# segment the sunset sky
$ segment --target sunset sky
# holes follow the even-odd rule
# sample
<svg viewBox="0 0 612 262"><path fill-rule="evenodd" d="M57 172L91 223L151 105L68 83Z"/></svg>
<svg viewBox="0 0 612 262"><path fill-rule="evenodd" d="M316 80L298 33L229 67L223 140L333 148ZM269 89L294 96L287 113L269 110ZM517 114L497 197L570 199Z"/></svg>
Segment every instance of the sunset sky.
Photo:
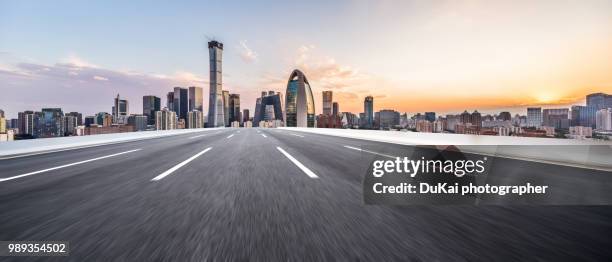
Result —
<svg viewBox="0 0 612 262"><path fill-rule="evenodd" d="M342 111L362 112L364 96L375 96L375 111L387 108L409 113L435 111L442 113L476 109L487 112L510 108L519 113L527 105L557 106L583 102L585 95L592 92L612 92L612 1L316 1L218 1L207 3L198 1L0 1L0 107L11 117L24 110L38 110L42 107L62 107L65 111L78 111L87 115L111 110L113 97L118 93L129 100L131 113L142 113L142 95L158 95L165 102L165 94L175 86L202 86L205 91L205 109L207 105L209 64L206 42L213 38L224 43L224 89L241 95L241 107L253 110L255 99L264 89L285 92L287 78L294 67L301 69L310 81L317 99L316 110L321 113L321 91L332 89Z"/></svg>

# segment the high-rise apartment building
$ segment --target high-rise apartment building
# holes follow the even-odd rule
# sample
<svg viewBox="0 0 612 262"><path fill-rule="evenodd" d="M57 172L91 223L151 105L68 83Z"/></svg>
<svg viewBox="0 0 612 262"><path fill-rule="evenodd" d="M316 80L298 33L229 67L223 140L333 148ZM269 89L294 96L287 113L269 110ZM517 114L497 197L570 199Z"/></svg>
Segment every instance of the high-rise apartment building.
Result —
<svg viewBox="0 0 612 262"><path fill-rule="evenodd" d="M596 111L602 109L608 108L612 108L612 95L601 93L594 93L586 96L586 99L587 107L594 107Z"/></svg>
<svg viewBox="0 0 612 262"><path fill-rule="evenodd" d="M226 125L225 120L222 90L222 58L223 44L216 41L208 42L210 71L209 72L210 78L209 107L207 122L207 127L222 127Z"/></svg>
<svg viewBox="0 0 612 262"><path fill-rule="evenodd" d="M176 121L177 117L175 112L171 111L166 108L165 108L160 111L156 111L156 120L155 122L156 130L170 130L175 129L177 125Z"/></svg>
<svg viewBox="0 0 612 262"><path fill-rule="evenodd" d="M569 109L565 108L559 108L555 109L543 109L542 124L544 126L553 127L559 129L565 129L569 128L570 124L569 117Z"/></svg>
<svg viewBox="0 0 612 262"><path fill-rule="evenodd" d="M189 112L188 111L187 127L192 129L195 128L203 128L203 117L202 112L197 110L194 110Z"/></svg>

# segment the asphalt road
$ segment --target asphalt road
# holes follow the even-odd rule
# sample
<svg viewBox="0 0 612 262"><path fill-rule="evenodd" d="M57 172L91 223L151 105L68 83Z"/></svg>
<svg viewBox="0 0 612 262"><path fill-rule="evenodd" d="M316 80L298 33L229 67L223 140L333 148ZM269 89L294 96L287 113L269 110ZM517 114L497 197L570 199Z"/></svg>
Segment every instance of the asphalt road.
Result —
<svg viewBox="0 0 612 262"><path fill-rule="evenodd" d="M390 153L405 151L405 146L273 129L229 129L174 136L4 160L0 160L0 240L64 240L70 242L70 256L61 258L4 258L0 260L145 261L176 261L241 260L258 261L351 260L370 261L417 260L432 261L571 260L609 260L612 255L612 208L603 206L513 206L398 206L364 205L362 201L362 179L368 167L371 156L349 147L377 149ZM520 163L524 169L565 174L575 172L572 168L533 163ZM610 175L594 171L595 178Z"/></svg>

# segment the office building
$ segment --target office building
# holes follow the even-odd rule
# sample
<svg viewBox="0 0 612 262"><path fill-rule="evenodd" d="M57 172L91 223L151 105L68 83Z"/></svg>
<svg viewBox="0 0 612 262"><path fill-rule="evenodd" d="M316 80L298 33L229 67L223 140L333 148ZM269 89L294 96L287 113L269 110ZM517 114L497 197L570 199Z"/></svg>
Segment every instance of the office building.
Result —
<svg viewBox="0 0 612 262"><path fill-rule="evenodd" d="M602 93L594 93L586 96L586 99L587 107L591 107L595 108L596 111L607 108L612 108L612 95L610 95Z"/></svg>
<svg viewBox="0 0 612 262"><path fill-rule="evenodd" d="M34 133L34 128L35 120L34 122L35 115L33 111L25 111L23 112L19 112L18 115L18 124L19 134L22 135L33 135Z"/></svg>
<svg viewBox="0 0 612 262"><path fill-rule="evenodd" d="M511 121L512 119L511 113L506 111L502 112L499 112L501 113L497 116L497 120L506 121Z"/></svg>
<svg viewBox="0 0 612 262"><path fill-rule="evenodd" d="M240 95L238 94L230 94L229 97L229 111L228 109L229 115L229 122L237 122L241 124L243 123L241 110L240 109Z"/></svg>
<svg viewBox="0 0 612 262"><path fill-rule="evenodd" d="M560 108L556 109L544 109L542 115L542 126L553 127L557 129L565 129L569 128L570 124L569 119L569 109L565 108Z"/></svg>
<svg viewBox="0 0 612 262"><path fill-rule="evenodd" d="M76 135L76 128L78 125L77 121L78 121L76 116L66 114L64 117L64 136L69 136Z"/></svg>
<svg viewBox="0 0 612 262"><path fill-rule="evenodd" d="M41 112L41 117L35 125L35 137L39 137L43 138L50 137L58 137L63 136L65 131L64 120L64 114L60 108L43 108Z"/></svg>
<svg viewBox="0 0 612 262"><path fill-rule="evenodd" d="M147 125L154 125L155 123L155 113L156 111L160 111L161 107L161 99L158 97L151 95L146 95L148 96L143 96L143 110L142 114L147 117Z"/></svg>
<svg viewBox="0 0 612 262"><path fill-rule="evenodd" d="M267 117L270 120L279 120L283 121L282 103L282 97L280 93L276 93L276 94L272 91L268 92L262 92L262 96L256 99L255 112L253 118L253 125L258 126L260 121L264 121ZM273 116L269 115L266 116L266 112L271 112L271 109L265 109L269 107L267 106L272 106L274 112Z"/></svg>
<svg viewBox="0 0 612 262"><path fill-rule="evenodd" d="M208 42L209 53L210 77L209 108L207 122L207 127L222 127L226 125L224 121L225 118L222 91L222 58L223 44L216 41Z"/></svg>
<svg viewBox="0 0 612 262"><path fill-rule="evenodd" d="M339 110L339 106L338 102L333 102L332 105L332 115L337 116L339 116L340 111Z"/></svg>
<svg viewBox="0 0 612 262"><path fill-rule="evenodd" d="M541 126L542 124L542 108L540 107L531 107L527 108L527 126L530 127L534 127L536 128Z"/></svg>
<svg viewBox="0 0 612 262"><path fill-rule="evenodd" d="M374 120L373 101L373 97L371 96L367 96L364 100L364 114L363 119L364 117L363 124L363 128L369 129L374 128Z"/></svg>
<svg viewBox="0 0 612 262"><path fill-rule="evenodd" d="M229 128L230 124L230 114L229 109L230 111L229 98L229 91L225 90L222 90L223 111L224 113L224 122Z"/></svg>
<svg viewBox="0 0 612 262"><path fill-rule="evenodd" d="M148 117L145 115L130 115L128 118L127 124L130 125L134 127L134 131L143 131L147 129L148 121Z"/></svg>
<svg viewBox="0 0 612 262"><path fill-rule="evenodd" d="M378 127L381 129L390 129L400 125L400 113L394 110L384 109L379 112L378 113ZM434 121L429 121L432 122Z"/></svg>
<svg viewBox="0 0 612 262"><path fill-rule="evenodd" d="M115 99L114 98L114 103L112 109L112 111L113 123L120 124L125 124L127 121L127 117L129 113L129 105L127 100L121 99L119 94L118 93Z"/></svg>
<svg viewBox="0 0 612 262"><path fill-rule="evenodd" d="M243 122L251 121L250 120L250 113L249 109L243 109Z"/></svg>
<svg viewBox="0 0 612 262"><path fill-rule="evenodd" d="M179 119L187 119L187 115L189 108L189 106L188 89L179 87L174 87L174 91L173 98L174 99L173 104L174 107L172 111L174 111Z"/></svg>
<svg viewBox="0 0 612 262"><path fill-rule="evenodd" d="M167 93L167 99L166 108L171 111L175 110L174 109L174 91L172 91Z"/></svg>
<svg viewBox="0 0 612 262"><path fill-rule="evenodd" d="M84 126L87 127L92 126L90 125L95 125L96 123L96 117L94 116L86 116L84 120Z"/></svg>
<svg viewBox="0 0 612 262"><path fill-rule="evenodd" d="M591 106L571 106L571 116L570 125L572 126L595 127L596 108Z"/></svg>
<svg viewBox="0 0 612 262"><path fill-rule="evenodd" d="M322 102L323 110L323 114L326 115L332 115L332 109L333 95L332 91L324 91L322 92L322 96L323 104Z"/></svg>
<svg viewBox="0 0 612 262"><path fill-rule="evenodd" d="M309 82L303 73L296 69L291 74L288 81L286 93L285 111L286 117L286 126L291 127L315 127L315 108L313 94Z"/></svg>
<svg viewBox="0 0 612 262"><path fill-rule="evenodd" d="M612 131L612 108L608 108L606 109L602 109L597 111L596 114L596 128L597 130L606 131Z"/></svg>
<svg viewBox="0 0 612 262"><path fill-rule="evenodd" d="M192 86L188 88L189 102L189 106L188 111L192 111L196 110L200 112L203 112L203 88L199 87Z"/></svg>

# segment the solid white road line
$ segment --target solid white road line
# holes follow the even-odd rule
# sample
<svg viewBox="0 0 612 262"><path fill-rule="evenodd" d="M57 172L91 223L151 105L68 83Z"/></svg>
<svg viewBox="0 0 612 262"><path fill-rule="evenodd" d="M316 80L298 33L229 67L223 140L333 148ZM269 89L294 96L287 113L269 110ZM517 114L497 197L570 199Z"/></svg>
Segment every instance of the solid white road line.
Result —
<svg viewBox="0 0 612 262"><path fill-rule="evenodd" d="M301 137L303 138L304 136L296 134L292 134L290 135Z"/></svg>
<svg viewBox="0 0 612 262"><path fill-rule="evenodd" d="M310 177L313 178L318 178L318 176L313 172L296 159L280 147L276 147L277 149L291 161L299 168Z"/></svg>
<svg viewBox="0 0 612 262"><path fill-rule="evenodd" d="M359 148L345 145L344 147L347 148L359 151L368 153L382 156L394 159L398 158L397 157L389 155L376 152L372 151L366 150Z"/></svg>
<svg viewBox="0 0 612 262"><path fill-rule="evenodd" d="M19 178L33 175L41 173L59 169L72 166L103 159L112 157L137 151L141 150L142 149L133 149L135 150L131 150L113 154L95 158L81 161L69 164L54 167L42 170L32 172L16 176L5 178L0 178L0 182L2 182Z"/></svg>
<svg viewBox="0 0 612 262"><path fill-rule="evenodd" d="M189 137L189 139L192 139L204 136L207 134L201 134L203 135L192 136L194 137Z"/></svg>
<svg viewBox="0 0 612 262"><path fill-rule="evenodd" d="M150 180L152 181L156 181L160 180L169 175L183 166L194 160L196 158L212 149L212 147L210 147L200 152L184 161L180 163L166 171L152 179Z"/></svg>
<svg viewBox="0 0 612 262"><path fill-rule="evenodd" d="M234 134L232 134L228 136L227 139L228 139L234 136Z"/></svg>
<svg viewBox="0 0 612 262"><path fill-rule="evenodd" d="M266 138L268 137L264 134L260 134L265 138Z"/></svg>

